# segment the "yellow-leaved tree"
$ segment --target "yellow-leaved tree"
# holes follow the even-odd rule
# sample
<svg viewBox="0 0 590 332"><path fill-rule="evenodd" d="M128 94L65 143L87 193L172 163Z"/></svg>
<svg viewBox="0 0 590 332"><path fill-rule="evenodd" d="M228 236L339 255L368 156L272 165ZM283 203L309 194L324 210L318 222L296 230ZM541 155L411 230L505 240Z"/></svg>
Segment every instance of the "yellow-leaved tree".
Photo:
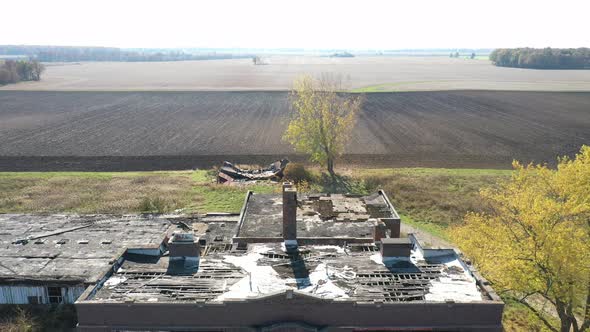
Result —
<svg viewBox="0 0 590 332"><path fill-rule="evenodd" d="M339 80L331 76L325 75L318 79L306 75L296 80L290 96L293 113L287 129L284 135L284 139L293 145L296 151L309 154L311 160L325 166L332 177L335 177L334 162L343 152L356 122L357 115L361 108L363 97L358 95L343 94L339 93L340 87Z"/></svg>
<svg viewBox="0 0 590 332"><path fill-rule="evenodd" d="M505 291L516 296L536 314L541 318L547 327L554 331L568 332L572 330L578 332L590 330L590 147L584 146L574 159L563 158L559 160L557 169L551 169L545 166L513 164L515 169L511 178L494 188L482 190L481 195L485 203L483 213L468 213L463 224L451 230L451 237L495 286L500 291ZM553 326L544 313L528 299L541 297L552 304L559 318L560 327Z"/></svg>

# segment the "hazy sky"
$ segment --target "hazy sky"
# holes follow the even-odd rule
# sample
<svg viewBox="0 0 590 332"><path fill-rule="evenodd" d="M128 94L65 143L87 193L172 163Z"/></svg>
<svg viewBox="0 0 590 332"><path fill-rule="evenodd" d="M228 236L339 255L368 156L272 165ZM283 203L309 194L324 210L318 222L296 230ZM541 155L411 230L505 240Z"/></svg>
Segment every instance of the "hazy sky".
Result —
<svg viewBox="0 0 590 332"><path fill-rule="evenodd" d="M0 0L0 7L3 13L0 23L0 44L38 44L137 47L242 47L265 48L296 47L315 49L320 48L375 49L428 48L469 48L530 46L535 47L573 47L590 46L590 0L487 0L423 0L389 1L355 0L351 1L313 0L270 1L262 0L239 1L219 0L196 1L170 0L155 1L149 0Z"/></svg>

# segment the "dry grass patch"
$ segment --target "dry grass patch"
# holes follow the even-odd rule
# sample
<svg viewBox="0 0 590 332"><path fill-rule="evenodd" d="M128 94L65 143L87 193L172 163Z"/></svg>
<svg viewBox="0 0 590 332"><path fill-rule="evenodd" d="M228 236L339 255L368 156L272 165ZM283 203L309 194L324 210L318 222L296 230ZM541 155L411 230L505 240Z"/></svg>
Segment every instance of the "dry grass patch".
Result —
<svg viewBox="0 0 590 332"><path fill-rule="evenodd" d="M363 182L369 193L380 188L386 192L399 213L405 216L404 221L408 222L445 238L445 229L454 223L461 222L468 211L477 211L481 209L479 190L485 187L494 186L498 181L506 178L511 171L498 170L452 169L366 169L355 171L353 177Z"/></svg>
<svg viewBox="0 0 590 332"><path fill-rule="evenodd" d="M190 172L174 172L164 173L154 172L145 174L105 173L97 173L77 174L57 173L53 174L41 173L37 176L33 173L19 176L18 174L0 175L0 212L13 212L47 213L64 212L87 213L121 213L144 212L167 212L190 205L192 201L198 199L197 194L192 191L192 181ZM145 211L146 201L158 201L158 208Z"/></svg>

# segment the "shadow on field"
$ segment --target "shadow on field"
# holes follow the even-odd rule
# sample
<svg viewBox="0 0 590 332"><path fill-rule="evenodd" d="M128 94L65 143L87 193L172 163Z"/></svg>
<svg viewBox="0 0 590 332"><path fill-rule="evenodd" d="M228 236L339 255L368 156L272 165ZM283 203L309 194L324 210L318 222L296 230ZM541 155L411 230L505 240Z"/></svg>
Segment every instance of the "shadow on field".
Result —
<svg viewBox="0 0 590 332"><path fill-rule="evenodd" d="M316 181L316 185L319 187L319 191L327 193L350 194L367 194L368 192L364 182L356 178L351 177L337 174L335 177L333 177L326 173L322 173Z"/></svg>

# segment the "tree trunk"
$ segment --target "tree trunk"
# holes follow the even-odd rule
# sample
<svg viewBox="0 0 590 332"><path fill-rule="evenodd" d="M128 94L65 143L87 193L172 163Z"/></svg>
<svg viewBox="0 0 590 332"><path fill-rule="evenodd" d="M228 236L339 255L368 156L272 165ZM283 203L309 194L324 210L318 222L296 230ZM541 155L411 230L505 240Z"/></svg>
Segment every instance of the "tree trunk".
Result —
<svg viewBox="0 0 590 332"><path fill-rule="evenodd" d="M562 302L558 300L557 302L556 300L556 310L558 314L560 321L560 332L570 332L573 324L572 319L567 313L567 304Z"/></svg>
<svg viewBox="0 0 590 332"><path fill-rule="evenodd" d="M336 174L334 170L334 161L332 157L328 157L327 162L327 169L329 173L333 180L334 179L336 178Z"/></svg>
<svg viewBox="0 0 590 332"><path fill-rule="evenodd" d="M584 312L584 316L582 320L582 324L580 328L580 332L584 332L588 329L590 329L590 277L588 280L588 286L587 290L585 308ZM589 223L590 225L590 220Z"/></svg>
<svg viewBox="0 0 590 332"><path fill-rule="evenodd" d="M572 323L570 319L567 317L562 317L564 318L560 318L560 332L570 332L571 330Z"/></svg>

